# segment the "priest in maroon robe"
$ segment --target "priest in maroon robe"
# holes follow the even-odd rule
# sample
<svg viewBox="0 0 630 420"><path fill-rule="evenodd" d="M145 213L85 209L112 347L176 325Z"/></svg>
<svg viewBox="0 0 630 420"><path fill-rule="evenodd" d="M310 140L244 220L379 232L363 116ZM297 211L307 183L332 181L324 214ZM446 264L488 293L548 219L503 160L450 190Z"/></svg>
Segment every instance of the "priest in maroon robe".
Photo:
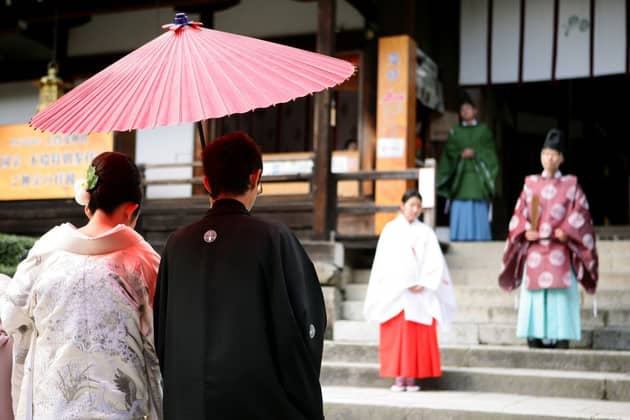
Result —
<svg viewBox="0 0 630 420"><path fill-rule="evenodd" d="M155 305L155 340L164 380L164 411L166 419L291 419L323 419L322 396L319 379L326 319L322 293L313 265L297 239L286 226L252 216L250 212L260 188L262 161L258 146L245 133L234 133L214 140L203 151L204 184L210 195L211 208L202 219L175 232L167 241L159 271Z"/></svg>
<svg viewBox="0 0 630 420"><path fill-rule="evenodd" d="M581 334L578 283L582 284L587 293L595 293L598 277L598 258L595 245L595 234L587 200L575 176L562 174L559 169L564 160L564 135L560 130L554 129L548 133L541 152L542 174L526 176L523 189L517 202L509 226L509 234L503 258L503 269L499 278L499 284L504 290L512 291L522 285L517 327L517 336L527 339L531 347L555 346L564 348L568 347L569 340L580 340Z"/></svg>

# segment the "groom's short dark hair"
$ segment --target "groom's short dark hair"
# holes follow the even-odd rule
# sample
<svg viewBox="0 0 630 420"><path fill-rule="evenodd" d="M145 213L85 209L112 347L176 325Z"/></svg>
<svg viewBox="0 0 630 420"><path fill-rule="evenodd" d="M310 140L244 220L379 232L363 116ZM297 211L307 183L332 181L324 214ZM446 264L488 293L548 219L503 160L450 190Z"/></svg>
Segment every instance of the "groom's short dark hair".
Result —
<svg viewBox="0 0 630 420"><path fill-rule="evenodd" d="M246 192L250 187L250 175L262 167L262 157L260 149L253 139L243 132L239 131L221 136L215 139L203 149L203 168L211 189L211 197L215 198L221 194L226 194L240 195Z"/></svg>

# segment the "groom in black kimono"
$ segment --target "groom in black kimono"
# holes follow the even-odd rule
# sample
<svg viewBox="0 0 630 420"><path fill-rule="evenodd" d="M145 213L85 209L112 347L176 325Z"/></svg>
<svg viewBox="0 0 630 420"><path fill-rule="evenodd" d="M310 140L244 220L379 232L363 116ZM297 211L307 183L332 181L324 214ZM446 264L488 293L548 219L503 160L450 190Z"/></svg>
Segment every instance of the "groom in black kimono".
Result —
<svg viewBox="0 0 630 420"><path fill-rule="evenodd" d="M164 415L167 420L222 419L258 419L291 420L323 418L322 397L319 380L326 318L322 292L313 266L300 243L286 226L252 216L250 212L261 186L262 160L259 148L246 134L238 132L215 139L203 150L204 184L210 195L211 208L203 219L175 232L168 240L162 256L155 299L155 341L164 380Z"/></svg>

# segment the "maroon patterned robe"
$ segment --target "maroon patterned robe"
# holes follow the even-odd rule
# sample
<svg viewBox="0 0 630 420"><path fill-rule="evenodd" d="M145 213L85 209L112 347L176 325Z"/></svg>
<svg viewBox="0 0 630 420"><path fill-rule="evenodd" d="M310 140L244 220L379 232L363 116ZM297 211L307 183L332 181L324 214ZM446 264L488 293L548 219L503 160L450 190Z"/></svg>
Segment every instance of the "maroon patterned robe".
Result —
<svg viewBox="0 0 630 420"><path fill-rule="evenodd" d="M517 202L509 226L509 234L503 257L503 267L498 281L502 288L509 291L519 287L525 270L525 287L530 290L550 288L565 288L571 286L571 266L576 276L588 293L595 293L598 277L598 258L595 246L595 234L587 200L574 175L561 176L559 172L555 178L533 175L526 177L523 190ZM531 243L525 239L525 232L532 228L532 199L534 195L538 197L538 212L539 216L537 229L542 239ZM556 228L562 229L568 237L568 241L563 243L553 238L553 233Z"/></svg>

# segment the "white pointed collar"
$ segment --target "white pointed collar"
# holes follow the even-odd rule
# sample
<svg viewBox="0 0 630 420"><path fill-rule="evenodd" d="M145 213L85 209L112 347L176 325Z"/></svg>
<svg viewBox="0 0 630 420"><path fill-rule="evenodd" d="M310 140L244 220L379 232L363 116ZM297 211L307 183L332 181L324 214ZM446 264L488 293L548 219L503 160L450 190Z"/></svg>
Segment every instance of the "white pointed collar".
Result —
<svg viewBox="0 0 630 420"><path fill-rule="evenodd" d="M561 171L559 170L555 172L554 178L559 179L562 175ZM541 175L544 178L550 178L550 176L544 169Z"/></svg>
<svg viewBox="0 0 630 420"><path fill-rule="evenodd" d="M465 127L469 127L467 126L473 127L478 125L478 121L475 119L474 119L469 122L463 121L462 121L461 125Z"/></svg>

